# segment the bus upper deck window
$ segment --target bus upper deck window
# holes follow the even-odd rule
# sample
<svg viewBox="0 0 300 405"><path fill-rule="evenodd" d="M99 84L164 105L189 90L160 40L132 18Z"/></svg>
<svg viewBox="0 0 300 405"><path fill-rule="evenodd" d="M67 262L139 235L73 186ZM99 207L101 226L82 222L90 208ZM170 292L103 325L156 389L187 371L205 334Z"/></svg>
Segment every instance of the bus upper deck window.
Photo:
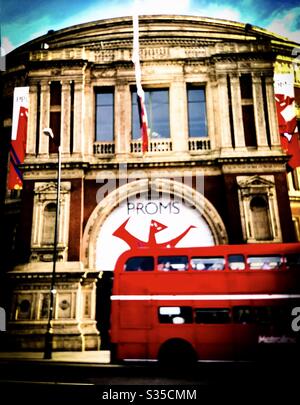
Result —
<svg viewBox="0 0 300 405"><path fill-rule="evenodd" d="M188 269L188 260L187 256L162 256L158 257L158 270L167 271L184 271Z"/></svg>
<svg viewBox="0 0 300 405"><path fill-rule="evenodd" d="M193 257L191 260L191 265L192 269L197 270L224 270L225 264L225 259L222 257Z"/></svg>
<svg viewBox="0 0 300 405"><path fill-rule="evenodd" d="M154 269L154 258L150 256L143 256L139 257L133 257L128 259L125 264L124 269L126 271L153 271Z"/></svg>
<svg viewBox="0 0 300 405"><path fill-rule="evenodd" d="M300 254L290 254L286 255L286 264L287 268L300 268Z"/></svg>
<svg viewBox="0 0 300 405"><path fill-rule="evenodd" d="M280 256L249 256L248 259L249 268L252 270L268 270L279 269L281 265L282 261Z"/></svg>
<svg viewBox="0 0 300 405"><path fill-rule="evenodd" d="M235 255L229 255L228 257L228 261L229 269L232 270L244 270L245 268L245 260L243 255L239 255L237 254Z"/></svg>

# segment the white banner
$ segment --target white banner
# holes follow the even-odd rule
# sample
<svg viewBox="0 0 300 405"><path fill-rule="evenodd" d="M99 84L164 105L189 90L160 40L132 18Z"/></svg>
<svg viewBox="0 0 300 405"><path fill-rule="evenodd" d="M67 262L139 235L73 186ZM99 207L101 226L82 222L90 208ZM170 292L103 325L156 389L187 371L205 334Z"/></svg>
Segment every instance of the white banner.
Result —
<svg viewBox="0 0 300 405"><path fill-rule="evenodd" d="M185 204L183 201L162 197L164 198L148 200L140 198L138 199L131 199L123 203L119 206L111 213L102 226L98 237L96 249L96 268L100 271L113 271L118 257L124 252L130 249L136 252L138 248L181 247L214 246L214 239L211 231L207 223L198 210Z"/></svg>
<svg viewBox="0 0 300 405"><path fill-rule="evenodd" d="M11 139L16 141L17 137L17 133L19 116L20 107L24 107L28 110L29 102L29 87L16 87L14 90L13 110L12 129L12 134Z"/></svg>

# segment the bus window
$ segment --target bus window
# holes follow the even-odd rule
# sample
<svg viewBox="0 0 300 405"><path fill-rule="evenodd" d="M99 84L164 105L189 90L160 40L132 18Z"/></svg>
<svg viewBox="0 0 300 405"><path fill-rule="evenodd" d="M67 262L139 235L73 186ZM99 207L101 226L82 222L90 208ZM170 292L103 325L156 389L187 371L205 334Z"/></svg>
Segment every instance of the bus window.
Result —
<svg viewBox="0 0 300 405"><path fill-rule="evenodd" d="M300 254L289 254L287 255L286 256L286 264L287 268L293 267L300 268Z"/></svg>
<svg viewBox="0 0 300 405"><path fill-rule="evenodd" d="M197 270L224 270L225 264L225 259L222 257L193 257L191 260L191 265L192 269Z"/></svg>
<svg viewBox="0 0 300 405"><path fill-rule="evenodd" d="M264 269L268 270L269 269L279 269L281 265L281 257L279 256L249 256L248 259L249 268L252 270L257 270Z"/></svg>
<svg viewBox="0 0 300 405"><path fill-rule="evenodd" d="M141 257L133 257L128 259L124 267L125 272L126 271L153 271L154 267L154 258L150 256L143 256Z"/></svg>
<svg viewBox="0 0 300 405"><path fill-rule="evenodd" d="M232 308L233 314L233 318L234 322L239 323L253 323L255 320L254 314L250 307L240 306L236 306Z"/></svg>
<svg viewBox="0 0 300 405"><path fill-rule="evenodd" d="M228 257L228 261L229 269L232 270L244 270L245 268L245 260L243 255L238 255L238 254L236 255L229 255Z"/></svg>
<svg viewBox="0 0 300 405"><path fill-rule="evenodd" d="M158 314L159 322L165 324L182 324L189 323L189 324L193 322L192 312L192 308L187 306L183 306L181 307L177 306L171 307L167 306L169 307L159 307L158 310Z"/></svg>
<svg viewBox="0 0 300 405"><path fill-rule="evenodd" d="M183 271L187 270L188 266L188 260L187 256L161 256L159 257L158 258L158 270L167 271L172 271L174 270Z"/></svg>
<svg viewBox="0 0 300 405"><path fill-rule="evenodd" d="M195 309L195 315L196 315L195 319L196 323L211 324L219 324L228 323L231 321L230 316L230 310L227 308L199 308Z"/></svg>

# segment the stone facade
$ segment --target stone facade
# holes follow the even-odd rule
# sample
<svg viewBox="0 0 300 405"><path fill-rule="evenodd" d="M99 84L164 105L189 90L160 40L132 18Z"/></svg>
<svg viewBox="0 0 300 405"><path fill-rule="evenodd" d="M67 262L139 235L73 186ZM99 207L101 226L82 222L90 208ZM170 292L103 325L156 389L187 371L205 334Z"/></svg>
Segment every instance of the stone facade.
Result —
<svg viewBox="0 0 300 405"><path fill-rule="evenodd" d="M168 93L169 123L169 136L164 138L150 138L149 151L143 154L141 141L132 137L132 90L135 84L134 67L132 61L132 22L130 18L119 18L94 22L49 33L15 50L8 58L3 87L4 104L11 106L13 88L22 84L30 87L30 98L26 157L23 165L24 179L17 250L19 262L8 274L12 288L12 295L9 328L14 345L26 349L42 349L47 320L53 245L51 236L57 169L57 152L42 133L43 128L55 125L60 134L62 153L61 211L58 244L58 262L53 326L54 332L54 349L88 350L100 348L101 316L96 314L98 287L104 269L97 267L96 253L98 236L106 220L123 201L139 192L146 193L150 186L158 193L168 192L191 204L200 212L208 226L215 244L230 243L295 242L285 169L287 157L281 150L274 99L273 82L274 62L278 55L290 55L294 44L256 27L232 22L194 17L170 16L140 17L140 39L143 89L166 89ZM111 89L113 94L113 141L96 141L96 106L95 99L98 89ZM189 124L187 90L191 85L204 88L207 126L207 134L197 137L189 135ZM11 126L11 109L6 107L2 123L5 133L9 133ZM99 199L99 185L113 180L116 186ZM204 180L203 194L194 188L199 177ZM253 111L251 125L244 119L247 111ZM263 230L254 228L258 218ZM177 181L188 177L189 184ZM248 84L243 91L244 79ZM59 87L59 97L54 91Z"/></svg>

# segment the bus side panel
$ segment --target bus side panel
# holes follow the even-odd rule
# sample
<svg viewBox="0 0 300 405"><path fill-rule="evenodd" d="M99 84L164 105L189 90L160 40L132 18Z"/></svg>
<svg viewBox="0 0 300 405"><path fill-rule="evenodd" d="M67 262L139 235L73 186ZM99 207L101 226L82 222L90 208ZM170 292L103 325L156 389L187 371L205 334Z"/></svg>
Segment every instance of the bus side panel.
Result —
<svg viewBox="0 0 300 405"><path fill-rule="evenodd" d="M148 353L149 331L152 324L150 314L150 307L149 302L141 301L120 301L112 312L112 324L118 324L118 328L116 329L112 326L112 340L116 347L116 356L118 360L131 359L148 359Z"/></svg>

